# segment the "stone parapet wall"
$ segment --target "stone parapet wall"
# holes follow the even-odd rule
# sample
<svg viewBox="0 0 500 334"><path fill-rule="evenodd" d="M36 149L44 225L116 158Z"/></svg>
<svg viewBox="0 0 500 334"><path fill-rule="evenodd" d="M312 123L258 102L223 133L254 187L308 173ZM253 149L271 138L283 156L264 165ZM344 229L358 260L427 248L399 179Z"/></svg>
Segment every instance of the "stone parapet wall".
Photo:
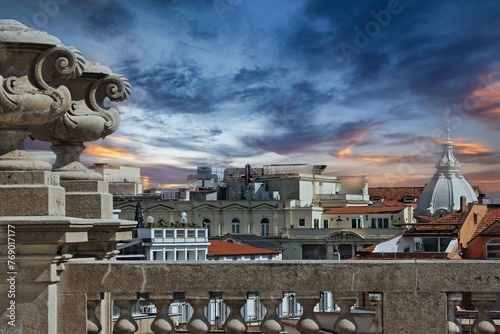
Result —
<svg viewBox="0 0 500 334"><path fill-rule="evenodd" d="M381 320L384 334L419 333L447 333L450 304L449 296L454 292L471 292L490 301L500 289L500 263L480 261L393 261L288 261L253 263L190 263L118 261L98 262L69 262L61 276L59 287L60 299L76 295L96 296L110 293L111 299L118 298L123 305L125 298L131 306L140 296L152 300L171 299L174 293L185 294L188 302L194 307L201 307L207 303L211 292L222 293L222 297L240 294L243 305L248 292L258 292L265 301L269 299L268 312L279 305L284 291L296 292L298 302L311 308L317 303L321 291L332 291L336 302L344 308L339 317L351 322L349 311L360 292L375 292L381 295ZM275 318L263 321L271 327L281 322ZM82 326L88 315L76 316L72 314L73 321L80 318ZM309 320L315 318L305 308L304 314L308 314ZM348 329L342 333L357 333ZM191 304L188 294L195 303ZM270 329L263 332L274 333Z"/></svg>

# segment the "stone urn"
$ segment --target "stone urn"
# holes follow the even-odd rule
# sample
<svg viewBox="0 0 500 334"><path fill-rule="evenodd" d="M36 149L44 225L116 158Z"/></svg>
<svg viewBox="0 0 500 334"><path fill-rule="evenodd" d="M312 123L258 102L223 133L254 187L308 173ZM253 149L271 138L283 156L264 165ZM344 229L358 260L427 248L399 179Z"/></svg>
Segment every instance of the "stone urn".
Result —
<svg viewBox="0 0 500 334"><path fill-rule="evenodd" d="M14 20L0 20L0 170L8 171L37 170L51 170L50 164L38 160L25 151L24 144L24 139L30 135L30 127L37 126L52 122L65 114L70 108L72 100L70 90L66 86L61 84L62 80L69 81L81 75L85 61L79 51L72 47L64 46L60 40L43 32L31 29Z"/></svg>
<svg viewBox="0 0 500 334"><path fill-rule="evenodd" d="M61 180L102 180L103 176L85 167L80 161L80 155L85 148L84 142L93 141L103 138L117 130L120 120L120 115L115 108L105 106L105 100L108 99L113 102L119 102L127 99L131 91L131 86L126 78L113 72L107 67L95 62L85 61L82 74L77 78L70 80L62 78L56 82L67 87L71 93L72 100L68 111L51 122L30 127L32 137L39 140L52 142L51 148L57 156L52 170L59 174Z"/></svg>

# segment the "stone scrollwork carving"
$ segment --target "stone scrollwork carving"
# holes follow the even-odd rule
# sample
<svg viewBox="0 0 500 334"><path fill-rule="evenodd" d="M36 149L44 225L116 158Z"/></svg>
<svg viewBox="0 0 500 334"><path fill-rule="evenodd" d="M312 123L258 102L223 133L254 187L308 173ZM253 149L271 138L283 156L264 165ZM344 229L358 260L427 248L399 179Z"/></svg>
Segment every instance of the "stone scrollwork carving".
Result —
<svg viewBox="0 0 500 334"><path fill-rule="evenodd" d="M46 90L36 88L26 81L15 77L4 78L0 75L0 170L50 170L50 164L46 163L31 156L25 149L24 144L24 140L30 133L29 126L41 124L49 122L59 117L66 112L71 101L71 96L69 91L66 87L61 86L56 89Z"/></svg>
<svg viewBox="0 0 500 334"><path fill-rule="evenodd" d="M49 82L57 82L57 79L73 79L82 75L85 63L85 59L80 51L73 47L54 46L41 54L37 59L35 66L35 78L38 84L43 88L49 90L52 88Z"/></svg>
<svg viewBox="0 0 500 334"><path fill-rule="evenodd" d="M35 88L24 80L14 77L4 78L0 75L0 127L15 125L16 127L25 126L49 122L65 113L69 108L71 97L69 90L63 86L56 89L45 90Z"/></svg>
<svg viewBox="0 0 500 334"><path fill-rule="evenodd" d="M86 147L82 144L87 141L93 141L107 136L117 130L120 120L119 112L114 108L105 106L105 100L108 99L113 102L119 102L127 99L131 91L131 85L125 77L112 73L110 69L98 63L86 61L81 76L71 80L68 84L73 100L67 113L50 123L31 128L34 138L53 143L52 148L57 157L53 169L60 174L61 179L72 180L103 180L101 175L90 170L81 164L79 156Z"/></svg>
<svg viewBox="0 0 500 334"><path fill-rule="evenodd" d="M30 127L37 126L51 122L60 117L67 112L71 104L72 98L70 90L61 80L81 76L84 60L80 52L73 48L66 47L56 38L45 33L31 29L14 20L0 20L0 166L0 170L51 170L50 165L31 156L24 148L24 140L30 133Z"/></svg>

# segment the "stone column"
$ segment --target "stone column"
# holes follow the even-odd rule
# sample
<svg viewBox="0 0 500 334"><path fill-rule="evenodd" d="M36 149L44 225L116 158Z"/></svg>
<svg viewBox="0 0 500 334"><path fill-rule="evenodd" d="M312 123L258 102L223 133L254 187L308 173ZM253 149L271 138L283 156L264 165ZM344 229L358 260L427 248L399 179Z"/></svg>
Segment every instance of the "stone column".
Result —
<svg viewBox="0 0 500 334"><path fill-rule="evenodd" d="M473 333L478 334L492 334L496 332L496 326L488 310L495 304L496 300L496 293L473 293L471 300L474 305L478 308L479 312L475 322L472 327Z"/></svg>
<svg viewBox="0 0 500 334"><path fill-rule="evenodd" d="M223 293L223 299L224 303L230 308L230 314L224 323L223 328L226 333L233 334L241 334L247 331L247 326L245 321L241 315L241 309L246 303L247 296L246 292L234 292L232 293Z"/></svg>
<svg viewBox="0 0 500 334"><path fill-rule="evenodd" d="M149 294L149 299L155 306L157 310L157 314L151 325L151 330L156 334L170 334L175 332L175 326L168 314L169 306L172 302L174 298L173 294L169 293L165 294Z"/></svg>
<svg viewBox="0 0 500 334"><path fill-rule="evenodd" d="M103 298L103 294L96 294L92 295L87 295L87 324L86 328L88 334L96 334L100 333L103 328L97 315L96 314L96 308L100 305Z"/></svg>
<svg viewBox="0 0 500 334"><path fill-rule="evenodd" d="M139 328L137 323L132 316L131 311L132 306L137 302L137 294L129 293L130 294L121 293L119 294L113 294L112 297L115 304L120 310L120 315L116 322L113 328L114 333L121 334L132 334L136 332Z"/></svg>
<svg viewBox="0 0 500 334"><path fill-rule="evenodd" d="M266 314L262 321L260 326L260 330L266 334L276 334L284 330L284 326L278 316L276 311L278 306L282 303L283 298L283 294L278 292L259 292L260 301L266 308Z"/></svg>
<svg viewBox="0 0 500 334"><path fill-rule="evenodd" d="M197 292L187 292L185 295L186 300L193 308L193 313L190 319L187 324L187 328L190 333L197 334L204 334L208 332L211 327L209 322L204 313L204 307L206 307L210 299L209 293Z"/></svg>
<svg viewBox="0 0 500 334"><path fill-rule="evenodd" d="M334 296L336 304L340 307L340 313L338 318L333 327L334 331L340 334L352 334L357 332L358 326L353 316L350 311L351 308L355 303L357 299L357 294L350 292L335 292Z"/></svg>
<svg viewBox="0 0 500 334"><path fill-rule="evenodd" d="M457 334L461 333L461 324L457 318L455 316L455 312L457 305L461 302L462 298L462 297L461 293L449 293L447 294L448 300L448 334Z"/></svg>
<svg viewBox="0 0 500 334"><path fill-rule="evenodd" d="M303 308L303 313L298 322L295 328L300 332L304 334L309 334L318 333L320 329L320 324L314 313L313 309L320 299L318 292L297 292L296 295L297 301Z"/></svg>
<svg viewBox="0 0 500 334"><path fill-rule="evenodd" d="M369 303L374 307L376 314L375 312L374 318L372 322L369 327L370 333L379 334L383 333L382 316L382 304L383 302L382 293L369 293Z"/></svg>

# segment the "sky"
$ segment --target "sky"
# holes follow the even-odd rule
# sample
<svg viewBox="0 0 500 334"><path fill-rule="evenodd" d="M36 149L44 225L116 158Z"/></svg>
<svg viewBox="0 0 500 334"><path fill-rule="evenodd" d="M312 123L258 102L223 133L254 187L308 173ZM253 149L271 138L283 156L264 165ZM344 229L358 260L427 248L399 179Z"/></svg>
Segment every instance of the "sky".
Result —
<svg viewBox="0 0 500 334"><path fill-rule="evenodd" d="M500 201L500 13L500 2L487 0L479 2L461 0L433 1L225 0L143 0L139 1L83 0L0 1L2 8L0 18L17 20L30 27L50 33L66 44L77 47L87 59L97 61L128 78L133 87L131 97L117 106L122 117L118 131L101 140L87 143L81 159L87 166L96 162L138 166L150 186L175 187L185 184L187 175L196 173L196 166L243 167L246 163L256 167L272 164L300 163L328 165L325 175L368 175L369 186L424 186L433 175L449 123L456 158L462 163L462 171L469 183L479 186L490 197ZM48 144L32 142L27 147L46 160L54 159Z"/></svg>

